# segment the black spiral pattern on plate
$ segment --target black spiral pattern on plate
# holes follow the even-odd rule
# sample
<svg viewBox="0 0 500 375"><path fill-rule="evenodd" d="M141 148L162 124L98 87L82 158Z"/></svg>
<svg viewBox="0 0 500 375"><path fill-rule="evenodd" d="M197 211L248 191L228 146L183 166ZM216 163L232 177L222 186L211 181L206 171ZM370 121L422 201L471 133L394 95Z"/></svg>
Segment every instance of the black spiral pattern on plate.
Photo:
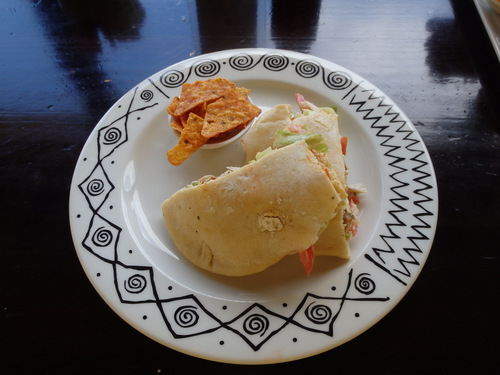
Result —
<svg viewBox="0 0 500 375"><path fill-rule="evenodd" d="M247 54L238 54L229 58L229 64L233 69L241 71L251 69L254 65L254 61L253 57Z"/></svg>
<svg viewBox="0 0 500 375"><path fill-rule="evenodd" d="M183 328L187 328L195 326L199 322L199 317L196 306L185 305L187 306L182 306L177 309L174 314L174 319L177 325Z"/></svg>
<svg viewBox="0 0 500 375"><path fill-rule="evenodd" d="M375 291L376 287L375 282L371 279L369 274L367 273L362 273L356 277L354 285L357 291L358 291L363 294L367 295L371 294Z"/></svg>
<svg viewBox="0 0 500 375"><path fill-rule="evenodd" d="M133 294L137 294L141 293L145 289L147 285L147 281L145 277L139 274L135 274L127 279L124 283L124 287L126 291Z"/></svg>
<svg viewBox="0 0 500 375"><path fill-rule="evenodd" d="M113 236L112 232L104 227L101 227L97 228L92 237L92 242L95 246L100 247L105 247L109 245L113 240Z"/></svg>
<svg viewBox="0 0 500 375"><path fill-rule="evenodd" d="M241 71L252 69L262 61L263 66L268 70L273 71L280 71L286 69L289 63L289 59L285 56L280 54L271 54L262 56L256 63L253 57L245 53L241 53L233 56L228 60L229 64L233 69Z"/></svg>
<svg viewBox="0 0 500 375"><path fill-rule="evenodd" d="M335 71L337 72L330 72L327 77L323 79L324 82L327 87L334 90L342 90L347 88L352 84L352 80L350 76L346 73L345 72L341 72Z"/></svg>
<svg viewBox="0 0 500 375"><path fill-rule="evenodd" d="M309 60L302 60L297 63L295 69L297 74L302 77L305 78L312 78L316 76L321 72L322 68L319 64L313 61Z"/></svg>
<svg viewBox="0 0 500 375"><path fill-rule="evenodd" d="M171 70L166 72L162 75L161 76L159 80L162 85L168 88L175 88L181 86L186 80L184 73L178 70Z"/></svg>
<svg viewBox="0 0 500 375"><path fill-rule="evenodd" d="M86 189L87 193L91 196L97 196L103 193L104 191L105 186L104 182L100 179L92 179L87 185Z"/></svg>
<svg viewBox="0 0 500 375"><path fill-rule="evenodd" d="M243 324L243 328L246 333L250 335L258 335L263 336L269 328L269 319L265 316L261 314L252 314L246 318Z"/></svg>
<svg viewBox="0 0 500 375"><path fill-rule="evenodd" d="M273 55L268 55L264 57L263 64L265 68L271 71L279 71L284 70L288 66L289 60L288 58L282 55L276 54L271 54Z"/></svg>
<svg viewBox="0 0 500 375"><path fill-rule="evenodd" d="M146 89L147 90L143 90L140 95L140 98L146 102L149 102L154 96L154 95L153 91Z"/></svg>
<svg viewBox="0 0 500 375"><path fill-rule="evenodd" d="M214 76L219 73L220 69L220 64L218 61L214 60L204 60L194 66L194 72L197 76L202 77L210 77Z"/></svg>
<svg viewBox="0 0 500 375"><path fill-rule="evenodd" d="M116 143L121 139L122 135L122 134L121 130L115 127L111 127L104 133L103 144L108 145L112 145Z"/></svg>
<svg viewBox="0 0 500 375"><path fill-rule="evenodd" d="M323 324L328 323L331 319L333 315L332 310L328 306L320 304L316 304L315 302L310 303L305 310L305 316L312 322L316 324Z"/></svg>

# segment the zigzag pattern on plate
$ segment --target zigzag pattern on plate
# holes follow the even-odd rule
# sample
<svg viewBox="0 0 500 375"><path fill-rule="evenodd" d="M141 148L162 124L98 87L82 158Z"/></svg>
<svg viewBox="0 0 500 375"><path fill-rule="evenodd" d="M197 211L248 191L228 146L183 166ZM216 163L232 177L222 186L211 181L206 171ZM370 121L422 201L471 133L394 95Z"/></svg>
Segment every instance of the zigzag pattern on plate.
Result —
<svg viewBox="0 0 500 375"><path fill-rule="evenodd" d="M359 83L342 98L349 101L349 105L354 106L357 112L363 115L364 120L371 122L371 128L376 130L376 136L382 139L379 145L387 149L383 155L389 158L388 165L395 170L389 177L395 184L389 188L394 193L395 197L388 199L394 207L387 211L395 221L385 224L388 233L380 236L387 248L372 248L373 254L366 253L364 257L382 269L403 285L407 285L405 278L413 277L411 266L422 265L414 254L423 254L417 241L428 241L429 237L423 231L431 228L431 224L424 219L434 215L430 210L425 207L425 203L434 201L425 191L435 188L427 182L431 177L429 170L429 165L425 158L425 153L418 138L414 137L414 133L407 125L406 120L402 119L400 113L394 110L393 105L385 103L385 96L378 95L374 89L360 89ZM413 215L417 222L410 225L415 234L406 238L410 243L406 246L401 247L401 243L396 249L390 241L403 239L397 234L397 227L405 227L409 225L399 216L409 211L408 207L409 203L421 209ZM393 141L400 136L406 150L414 155L409 159L399 155L400 143ZM412 193L422 199L412 200L404 190L412 182L419 186ZM396 257L399 267L388 268L387 264L390 257ZM415 176L409 181L407 177L408 168L404 164L409 162L414 165L411 170Z"/></svg>

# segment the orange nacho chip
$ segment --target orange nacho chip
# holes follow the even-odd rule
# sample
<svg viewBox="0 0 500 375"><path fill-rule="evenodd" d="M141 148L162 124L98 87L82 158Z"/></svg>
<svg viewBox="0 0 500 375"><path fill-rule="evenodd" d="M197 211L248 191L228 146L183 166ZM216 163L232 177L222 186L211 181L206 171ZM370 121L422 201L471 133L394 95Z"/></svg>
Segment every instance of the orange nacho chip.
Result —
<svg viewBox="0 0 500 375"><path fill-rule="evenodd" d="M208 138L213 138L230 131L238 127L247 123L260 114L261 110L247 99L247 93L241 89L239 93L235 90L231 90L226 93L219 99L208 105L205 118L206 121L203 127L202 135Z"/></svg>
<svg viewBox="0 0 500 375"><path fill-rule="evenodd" d="M183 130L184 126L180 117L173 117L171 122L170 125L172 128L179 132L180 132Z"/></svg>
<svg viewBox="0 0 500 375"><path fill-rule="evenodd" d="M181 132L179 140L176 146L167 152L169 162L174 165L179 165L183 162L193 153L207 142L208 138L204 137L201 133L205 120L201 117L191 112L184 127Z"/></svg>
<svg viewBox="0 0 500 375"><path fill-rule="evenodd" d="M248 99L248 95L250 94L251 90L243 87L236 87L235 92L243 99Z"/></svg>
<svg viewBox="0 0 500 375"><path fill-rule="evenodd" d="M172 116L171 127L180 132L182 131L182 130L186 125L190 113L193 113L197 115L202 118L205 118L207 104L208 103L204 102L191 110L191 111L185 113L179 116ZM174 100L175 102L175 97Z"/></svg>
<svg viewBox="0 0 500 375"><path fill-rule="evenodd" d="M182 87L180 98L176 104L173 113L174 116L178 116L194 108L203 103L215 100L219 98L228 91L235 88L235 84L221 77L216 77L218 78L209 79L205 81L197 81L193 83L185 83Z"/></svg>
<svg viewBox="0 0 500 375"><path fill-rule="evenodd" d="M180 97L175 96L172 101L172 102L167 109L167 112L173 117L175 117L175 110L177 107L180 99L178 98Z"/></svg>

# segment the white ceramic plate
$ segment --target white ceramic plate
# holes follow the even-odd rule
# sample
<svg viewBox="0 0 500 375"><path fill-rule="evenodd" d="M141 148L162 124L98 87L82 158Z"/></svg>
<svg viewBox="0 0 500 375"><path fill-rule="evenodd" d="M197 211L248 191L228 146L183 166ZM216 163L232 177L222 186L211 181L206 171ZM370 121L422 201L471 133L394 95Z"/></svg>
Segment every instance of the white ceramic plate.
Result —
<svg viewBox="0 0 500 375"><path fill-rule="evenodd" d="M88 277L102 297L124 320L149 337L173 349L195 356L223 362L253 364L282 362L310 356L333 348L355 337L376 323L396 305L415 281L430 251L437 219L438 197L433 167L423 142L408 118L384 93L354 73L333 63L307 55L283 50L251 49L225 51L196 57L171 66L148 78L122 97L102 118L87 141L75 168L70 197L70 222L77 254ZM280 103L294 103L294 93L299 92L319 106L337 105L342 135L349 137L347 162L350 168L349 183L361 182L369 190L360 203L362 225L357 236L351 241L352 257L348 262L320 256L310 277L306 277L297 256L291 256L260 274L238 278L217 276L196 268L181 256L164 227L160 205L171 194L202 175L222 173L227 165L238 166L244 162L244 154L238 141L223 149L198 151L179 167L169 165L165 153L178 141L167 121L167 107L174 95L179 95L182 83L221 76L252 90L251 99L264 110Z"/></svg>

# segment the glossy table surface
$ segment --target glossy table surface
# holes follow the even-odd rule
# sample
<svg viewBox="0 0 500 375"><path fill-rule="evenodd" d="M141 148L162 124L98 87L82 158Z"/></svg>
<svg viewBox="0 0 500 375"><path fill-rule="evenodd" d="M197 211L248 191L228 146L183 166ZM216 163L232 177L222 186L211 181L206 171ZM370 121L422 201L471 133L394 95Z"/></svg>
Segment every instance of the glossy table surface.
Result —
<svg viewBox="0 0 500 375"><path fill-rule="evenodd" d="M498 373L500 369L500 266L500 64L472 1L421 0L337 1L316 0L306 1L156 1L150 0L34 1L4 0L0 9L0 187L1 191L0 306L0 372L5 373L105 373L158 374L185 371L229 373L303 373L311 369L353 374L363 373ZM418 280L394 310L366 332L339 347L313 357L275 365L252 366L221 364L185 355L158 344L128 325L107 306L89 282L78 260L71 237L68 212L69 188L77 159L91 131L110 106L135 85L160 70L179 61L202 54L227 49L256 47L275 48L304 52L340 64L370 81L393 99L412 121L427 147L435 169L439 191L439 218L433 247Z"/></svg>

